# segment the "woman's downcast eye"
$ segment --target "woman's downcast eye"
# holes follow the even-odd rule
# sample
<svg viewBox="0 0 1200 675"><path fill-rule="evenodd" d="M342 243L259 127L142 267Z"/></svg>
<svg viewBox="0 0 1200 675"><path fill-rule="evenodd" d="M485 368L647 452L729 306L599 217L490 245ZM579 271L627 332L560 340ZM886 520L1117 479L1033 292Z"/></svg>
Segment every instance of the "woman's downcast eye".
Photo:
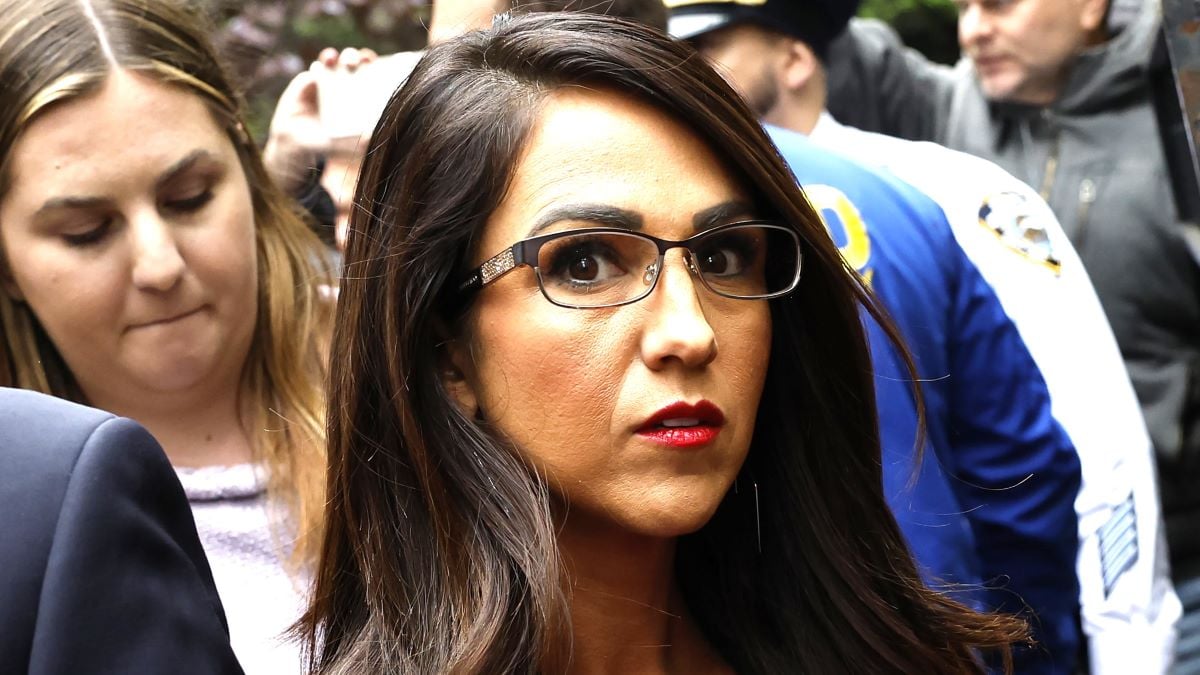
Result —
<svg viewBox="0 0 1200 675"><path fill-rule="evenodd" d="M213 189L209 188L192 195L166 201L163 205L168 209L181 213L191 213L199 210L208 204L214 196Z"/></svg>
<svg viewBox="0 0 1200 675"><path fill-rule="evenodd" d="M96 223L94 227L78 232L62 234L61 238L67 246L74 248L84 248L100 243L109 233L113 225L113 218L105 217ZM197 193L176 199L171 199L161 202L161 208L169 212L186 215L198 212L210 203L215 195L210 187Z"/></svg>
<svg viewBox="0 0 1200 675"><path fill-rule="evenodd" d="M73 248L83 248L100 242L107 234L111 225L111 218L106 217L100 221L93 227L81 232L64 234L61 236L66 245Z"/></svg>

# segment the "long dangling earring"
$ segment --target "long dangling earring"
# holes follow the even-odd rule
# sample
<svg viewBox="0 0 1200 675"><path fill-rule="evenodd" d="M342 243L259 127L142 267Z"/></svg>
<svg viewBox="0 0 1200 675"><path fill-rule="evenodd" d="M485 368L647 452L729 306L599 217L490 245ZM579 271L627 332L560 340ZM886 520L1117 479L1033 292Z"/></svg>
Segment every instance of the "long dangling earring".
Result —
<svg viewBox="0 0 1200 675"><path fill-rule="evenodd" d="M762 551L761 528L758 485L756 481L753 482L755 508L756 524L757 552L761 555Z"/></svg>

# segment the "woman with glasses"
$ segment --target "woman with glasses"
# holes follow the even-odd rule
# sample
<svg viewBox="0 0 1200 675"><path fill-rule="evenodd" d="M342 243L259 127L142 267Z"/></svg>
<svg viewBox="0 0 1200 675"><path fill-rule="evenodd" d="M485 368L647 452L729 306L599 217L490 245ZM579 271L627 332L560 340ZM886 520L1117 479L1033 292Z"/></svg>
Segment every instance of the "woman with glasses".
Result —
<svg viewBox="0 0 1200 675"><path fill-rule="evenodd" d="M1004 650L1025 631L1013 618L978 615L924 587L883 498L871 374L859 309L880 315L873 299L845 264L750 111L692 51L645 27L587 15L530 15L435 46L393 98L371 142L359 187L332 350L327 528L306 630L316 673L410 672L954 673L980 671L977 651Z"/></svg>
<svg viewBox="0 0 1200 675"><path fill-rule="evenodd" d="M234 650L248 672L287 673L301 670L300 650L280 636L302 613L307 576L319 534L324 482L324 355L331 312L319 295L329 276L316 266L324 257L322 246L269 178L242 121L241 102L206 37L207 25L180 3L158 0L0 0L0 165L0 385L30 389L88 404L139 421L158 439L181 477L229 621Z"/></svg>

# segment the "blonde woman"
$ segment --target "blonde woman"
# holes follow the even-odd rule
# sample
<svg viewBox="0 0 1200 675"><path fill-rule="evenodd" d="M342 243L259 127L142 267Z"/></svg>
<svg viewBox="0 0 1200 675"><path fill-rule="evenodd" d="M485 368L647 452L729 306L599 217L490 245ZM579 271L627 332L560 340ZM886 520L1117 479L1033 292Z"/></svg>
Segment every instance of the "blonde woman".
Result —
<svg viewBox="0 0 1200 675"><path fill-rule="evenodd" d="M0 0L7 28L0 32L0 340L0 385L22 387L89 404L141 422L160 441L184 483L229 621L235 651L248 672L287 673L300 669L299 649L279 637L302 611L307 566L319 537L324 473L322 388L328 312L317 289L329 283L320 244L268 176L242 122L241 102L210 46L204 22L175 3L148 0Z"/></svg>

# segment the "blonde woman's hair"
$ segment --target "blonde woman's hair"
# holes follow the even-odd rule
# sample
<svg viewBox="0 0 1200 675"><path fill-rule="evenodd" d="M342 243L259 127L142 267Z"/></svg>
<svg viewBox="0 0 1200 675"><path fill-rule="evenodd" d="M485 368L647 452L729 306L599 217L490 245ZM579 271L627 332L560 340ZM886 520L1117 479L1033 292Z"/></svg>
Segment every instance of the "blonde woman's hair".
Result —
<svg viewBox="0 0 1200 675"><path fill-rule="evenodd" d="M204 17L171 0L0 0L0 16L6 17L0 31L0 201L11 187L13 146L32 121L58 103L95 93L114 70L131 70L201 97L235 146L252 193L259 275L258 312L252 345L243 368L239 397L256 458L269 467L268 491L275 503L285 504L288 524L298 532L293 563L312 561L320 534L324 487L324 363L332 308L321 296L321 288L332 284L322 246L292 202L269 179L256 146L245 132L242 101L208 39L211 29ZM0 385L30 389L81 402L87 399L30 307L0 291ZM4 250L0 241L0 279L10 279Z"/></svg>

